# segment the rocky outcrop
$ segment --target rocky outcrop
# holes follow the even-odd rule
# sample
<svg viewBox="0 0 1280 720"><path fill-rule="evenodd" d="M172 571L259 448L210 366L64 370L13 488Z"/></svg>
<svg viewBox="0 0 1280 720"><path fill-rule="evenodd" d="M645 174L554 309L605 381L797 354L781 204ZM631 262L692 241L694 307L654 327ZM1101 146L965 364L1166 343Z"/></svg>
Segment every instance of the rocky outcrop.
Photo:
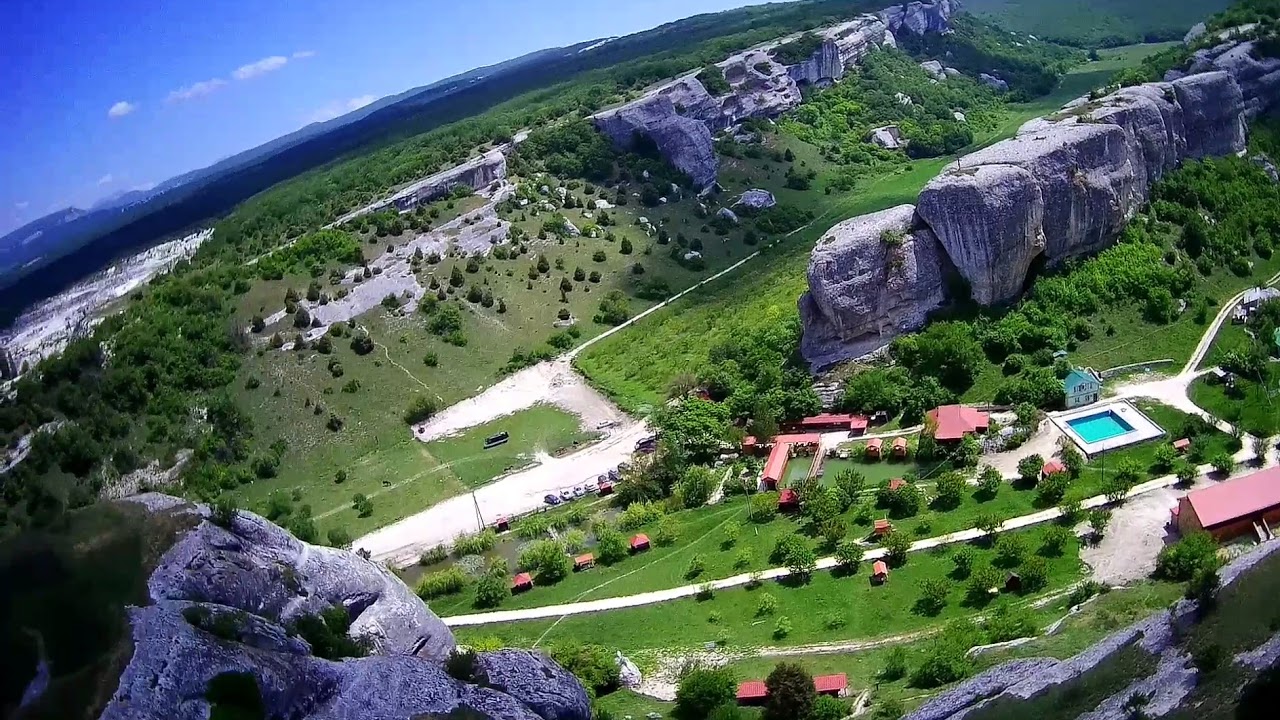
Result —
<svg viewBox="0 0 1280 720"><path fill-rule="evenodd" d="M705 123L679 113L669 96L659 95L642 99L593 117L597 128L607 136L616 147L630 150L638 139L645 137L652 139L664 159L674 167L686 173L698 188L707 188L715 182L718 168L710 130Z"/></svg>
<svg viewBox="0 0 1280 720"><path fill-rule="evenodd" d="M796 83L824 86L842 78L849 68L855 65L869 53L881 47L896 47L896 40L884 20L874 15L865 15L816 33L823 41L819 49L807 60L788 67L786 72Z"/></svg>
<svg viewBox="0 0 1280 720"><path fill-rule="evenodd" d="M1143 708L1148 717L1163 717L1179 708L1196 688L1198 673L1186 648L1179 644L1186 635L1184 625L1196 611L1195 601L1183 600L1172 610L1164 610L1113 633L1079 654L1066 660L1047 658L1018 659L996 666L927 701L903 720L961 720L981 708L998 703L1004 715L1017 716L1015 704L1038 698L1053 690L1070 686L1123 652L1145 655L1155 663L1151 674L1133 678L1132 682L1079 717L1091 720L1126 720L1132 716L1126 708L1127 701L1136 694L1148 698ZM1224 589L1247 577L1250 570L1280 549L1280 542L1271 541L1242 555L1219 571L1220 587ZM1237 664L1257 670L1275 666L1280 634L1251 651L1239 654L1232 659Z"/></svg>
<svg viewBox="0 0 1280 720"><path fill-rule="evenodd" d="M920 35L927 33L945 33L950 31L949 18L960 10L960 3L956 0L934 0L929 2L911 2L892 6L878 13L878 17L885 23L892 32L908 31Z"/></svg>
<svg viewBox="0 0 1280 720"><path fill-rule="evenodd" d="M979 82L999 92L1006 92L1010 89L1008 83L1004 80L991 74L985 73L979 73Z"/></svg>
<svg viewBox="0 0 1280 720"><path fill-rule="evenodd" d="M1250 120L1273 109L1280 100L1280 58L1261 56L1255 41L1238 42L1228 41L1211 48L1196 51L1187 70L1171 71L1166 80L1178 79L1184 75L1220 71L1230 74L1240 87L1245 100L1245 116Z"/></svg>
<svg viewBox="0 0 1280 720"><path fill-rule="evenodd" d="M507 175L507 165L504 153L499 150L492 150L483 155L472 159L462 164L431 176L404 189L391 198L391 202L400 210L408 210L420 204L431 202L446 195L457 186L466 186L474 190L482 189L499 180L505 179Z"/></svg>
<svg viewBox="0 0 1280 720"><path fill-rule="evenodd" d="M772 193L766 190L760 189L749 189L743 193L733 205L746 207L752 210L763 210L772 207L776 204L776 200Z"/></svg>
<svg viewBox="0 0 1280 720"><path fill-rule="evenodd" d="M894 125L889 125L871 130L868 136L868 140L872 143L886 149L899 149L906 146L906 142L902 136L898 126Z"/></svg>
<svg viewBox="0 0 1280 720"><path fill-rule="evenodd" d="M440 663L455 646L450 630L397 578L383 567L345 551L308 545L255 514L239 513L226 529L206 519L189 528L163 556L148 582L150 605L129 609L133 653L102 716L104 720L150 719L201 720L210 717L209 683L225 673L243 673L261 694L264 717L350 718L469 717L508 720L589 720L588 696L576 679L549 659L526 651L507 650L479 655L476 682L463 682L447 675ZM371 643L371 656L335 661L316 657L306 639L287 629L293 619L342 606L351 619L349 634ZM171 508L181 501L154 495L140 498L150 508ZM198 617L219 618L216 635L207 630L216 624L199 621ZM208 515L208 509L191 506L187 512Z"/></svg>
<svg viewBox="0 0 1280 720"><path fill-rule="evenodd" d="M667 83L625 105L596 114L591 119L616 147L630 149L638 136L652 138L665 160L691 176L699 189L709 188L715 181L718 166L710 134L730 128L746 118L773 118L801 104L801 84L821 86L839 79L869 52L881 47L896 46L893 29L915 32L943 32L949 29L948 20L958 6L953 0L930 2L916 2L895 6L877 15L866 15L816 32L823 42L810 58L790 66L781 66L770 53L777 45L759 47L736 54L717 64L733 90L721 97L711 95L693 73Z"/></svg>
<svg viewBox="0 0 1280 720"><path fill-rule="evenodd" d="M1148 201L1151 186L1184 160L1241 153L1246 145L1246 120L1256 108L1270 108L1280 97L1280 87L1273 87L1258 70L1260 61L1229 60L1235 56L1224 52L1213 57L1236 69L1255 95L1244 92L1233 73L1217 70L1119 90L1095 101L1083 97L1053 115L1026 123L1012 138L977 151L948 166L920 192L911 227L928 229L941 248L935 253L968 282L974 300L985 305L1010 301L1021 293L1030 267L1040 259L1051 266L1110 246L1130 218ZM873 350L901 329L914 329L921 320L920 308L911 304L900 317L886 316L871 284L838 282L830 272L815 269L831 265L830 253L821 246L815 248L810 267L810 294L800 301L806 324L806 356L816 367ZM925 299L931 308L940 300L944 284L940 274L926 272L905 280L928 284L897 291L900 297ZM873 253L867 260L876 264L882 260Z"/></svg>
<svg viewBox="0 0 1280 720"><path fill-rule="evenodd" d="M848 220L833 227L817 242L807 271L810 290L799 300L804 329L801 351L813 365L823 367L862 354L862 348L883 344L885 338L922 327L928 313L944 303L944 276L948 264L932 231L920 223L913 206L906 205Z"/></svg>

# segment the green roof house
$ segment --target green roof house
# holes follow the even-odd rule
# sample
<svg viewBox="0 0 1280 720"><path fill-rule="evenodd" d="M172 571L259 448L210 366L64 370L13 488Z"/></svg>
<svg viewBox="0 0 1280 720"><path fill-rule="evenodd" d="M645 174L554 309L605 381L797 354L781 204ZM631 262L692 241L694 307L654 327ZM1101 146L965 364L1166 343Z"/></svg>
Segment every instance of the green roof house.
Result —
<svg viewBox="0 0 1280 720"><path fill-rule="evenodd" d="M1066 400L1065 405L1068 410L1097 402L1100 398L1101 385L1098 377L1091 370L1078 368L1072 370L1063 381Z"/></svg>

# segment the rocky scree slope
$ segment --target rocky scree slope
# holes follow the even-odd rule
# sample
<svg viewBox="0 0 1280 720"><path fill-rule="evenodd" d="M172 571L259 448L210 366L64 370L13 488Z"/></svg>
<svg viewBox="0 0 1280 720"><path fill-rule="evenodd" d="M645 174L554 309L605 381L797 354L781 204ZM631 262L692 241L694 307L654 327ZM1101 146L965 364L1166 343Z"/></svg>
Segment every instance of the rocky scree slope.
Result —
<svg viewBox="0 0 1280 720"><path fill-rule="evenodd" d="M446 673L441 664L455 646L450 630L397 578L384 568L346 551L306 544L261 517L241 511L225 529L208 519L209 509L166 496L150 494L134 498L154 512L189 512L205 516L167 551L147 583L151 604L129 609L133 653L101 718L108 720L155 718L203 720L211 714L206 697L210 681L225 673L248 673L260 691L265 718L346 718L474 717L501 720L590 720L586 691L572 675L542 655L517 649L479 654L475 682L460 682ZM286 630L292 620L340 605L352 620L348 634L371 643L371 656L332 662L315 656L306 640ZM190 623L182 612L196 605L220 620L229 614L235 637L217 636Z"/></svg>
<svg viewBox="0 0 1280 720"><path fill-rule="evenodd" d="M875 48L897 45L893 33L905 27L911 32L947 32L949 19L959 6L954 0L936 0L906 3L816 32L823 42L809 59L787 67L774 60L771 51L790 38L736 54L717 64L733 90L722 97L713 96L697 78L697 71L665 84L624 105L592 115L593 123L616 147L629 151L639 136L652 139L665 161L689 175L699 189L709 188L716 181L718 166L711 135L748 118L775 117L801 104L801 84L825 85L841 78L850 67Z"/></svg>
<svg viewBox="0 0 1280 720"><path fill-rule="evenodd" d="M1127 703L1136 693L1148 698L1142 709L1144 717L1163 717L1181 707L1196 688L1200 675L1184 643L1201 610L1196 601L1183 599L1174 606L1113 633L1081 653L1064 661L1051 658L1026 658L1003 663L964 682L925 703L903 720L955 720L984 717L984 709L999 707L999 717L1021 716L1009 707L1038 699L1053 691L1069 698L1073 684L1123 652L1138 650L1154 661L1154 670L1148 676L1132 678L1127 686L1105 699L1082 717L1091 720L1128 720L1134 716ZM1280 542L1272 541L1249 551L1219 570L1220 594L1239 582L1247 582L1251 573L1280 549ZM1274 633L1269 641L1225 661L1244 671L1262 672L1280 666L1280 633Z"/></svg>
<svg viewBox="0 0 1280 720"><path fill-rule="evenodd" d="M1022 292L1030 266L1041 256L1051 266L1111 245L1128 220L1147 202L1151 185L1185 160L1239 153L1246 148L1246 122L1280 102L1280 60L1255 58L1252 42L1217 48L1195 62L1203 72L1172 77L1170 81L1125 88L1097 100L1079 99L1053 115L1028 122L1013 137L960 158L924 187L916 205L839 223L817 242L808 270L809 291L798 302L805 330L801 350L814 368L826 367L881 347L896 334L921 328L927 313L945 301L950 269L969 284L974 300L985 305L1012 301ZM906 241L892 251L876 247L900 235ZM882 237L887 222L896 234ZM904 252L917 262L901 262Z"/></svg>

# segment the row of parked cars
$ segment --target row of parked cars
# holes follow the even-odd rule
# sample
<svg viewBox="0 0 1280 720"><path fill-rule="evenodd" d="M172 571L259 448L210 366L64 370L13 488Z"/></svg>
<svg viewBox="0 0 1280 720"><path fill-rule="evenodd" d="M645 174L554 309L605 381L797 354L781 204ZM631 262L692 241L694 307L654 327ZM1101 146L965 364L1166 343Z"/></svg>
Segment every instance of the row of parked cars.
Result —
<svg viewBox="0 0 1280 720"><path fill-rule="evenodd" d="M612 485L620 480L621 474L630 469L631 465L627 462L623 462L616 468L612 469L606 474L602 474L598 476L594 485L587 483L560 491L559 494L550 493L543 497L546 505L553 506L594 493L607 494L612 489Z"/></svg>

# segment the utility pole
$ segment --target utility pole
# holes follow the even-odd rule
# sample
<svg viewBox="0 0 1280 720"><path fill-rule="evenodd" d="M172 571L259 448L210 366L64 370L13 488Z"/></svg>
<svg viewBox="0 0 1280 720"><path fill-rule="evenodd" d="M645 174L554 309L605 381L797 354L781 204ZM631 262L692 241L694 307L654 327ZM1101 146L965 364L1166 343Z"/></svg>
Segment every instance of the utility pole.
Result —
<svg viewBox="0 0 1280 720"><path fill-rule="evenodd" d="M470 494L473 501L477 523L477 531L482 531L484 528L484 520L476 496L476 492L474 489Z"/></svg>

